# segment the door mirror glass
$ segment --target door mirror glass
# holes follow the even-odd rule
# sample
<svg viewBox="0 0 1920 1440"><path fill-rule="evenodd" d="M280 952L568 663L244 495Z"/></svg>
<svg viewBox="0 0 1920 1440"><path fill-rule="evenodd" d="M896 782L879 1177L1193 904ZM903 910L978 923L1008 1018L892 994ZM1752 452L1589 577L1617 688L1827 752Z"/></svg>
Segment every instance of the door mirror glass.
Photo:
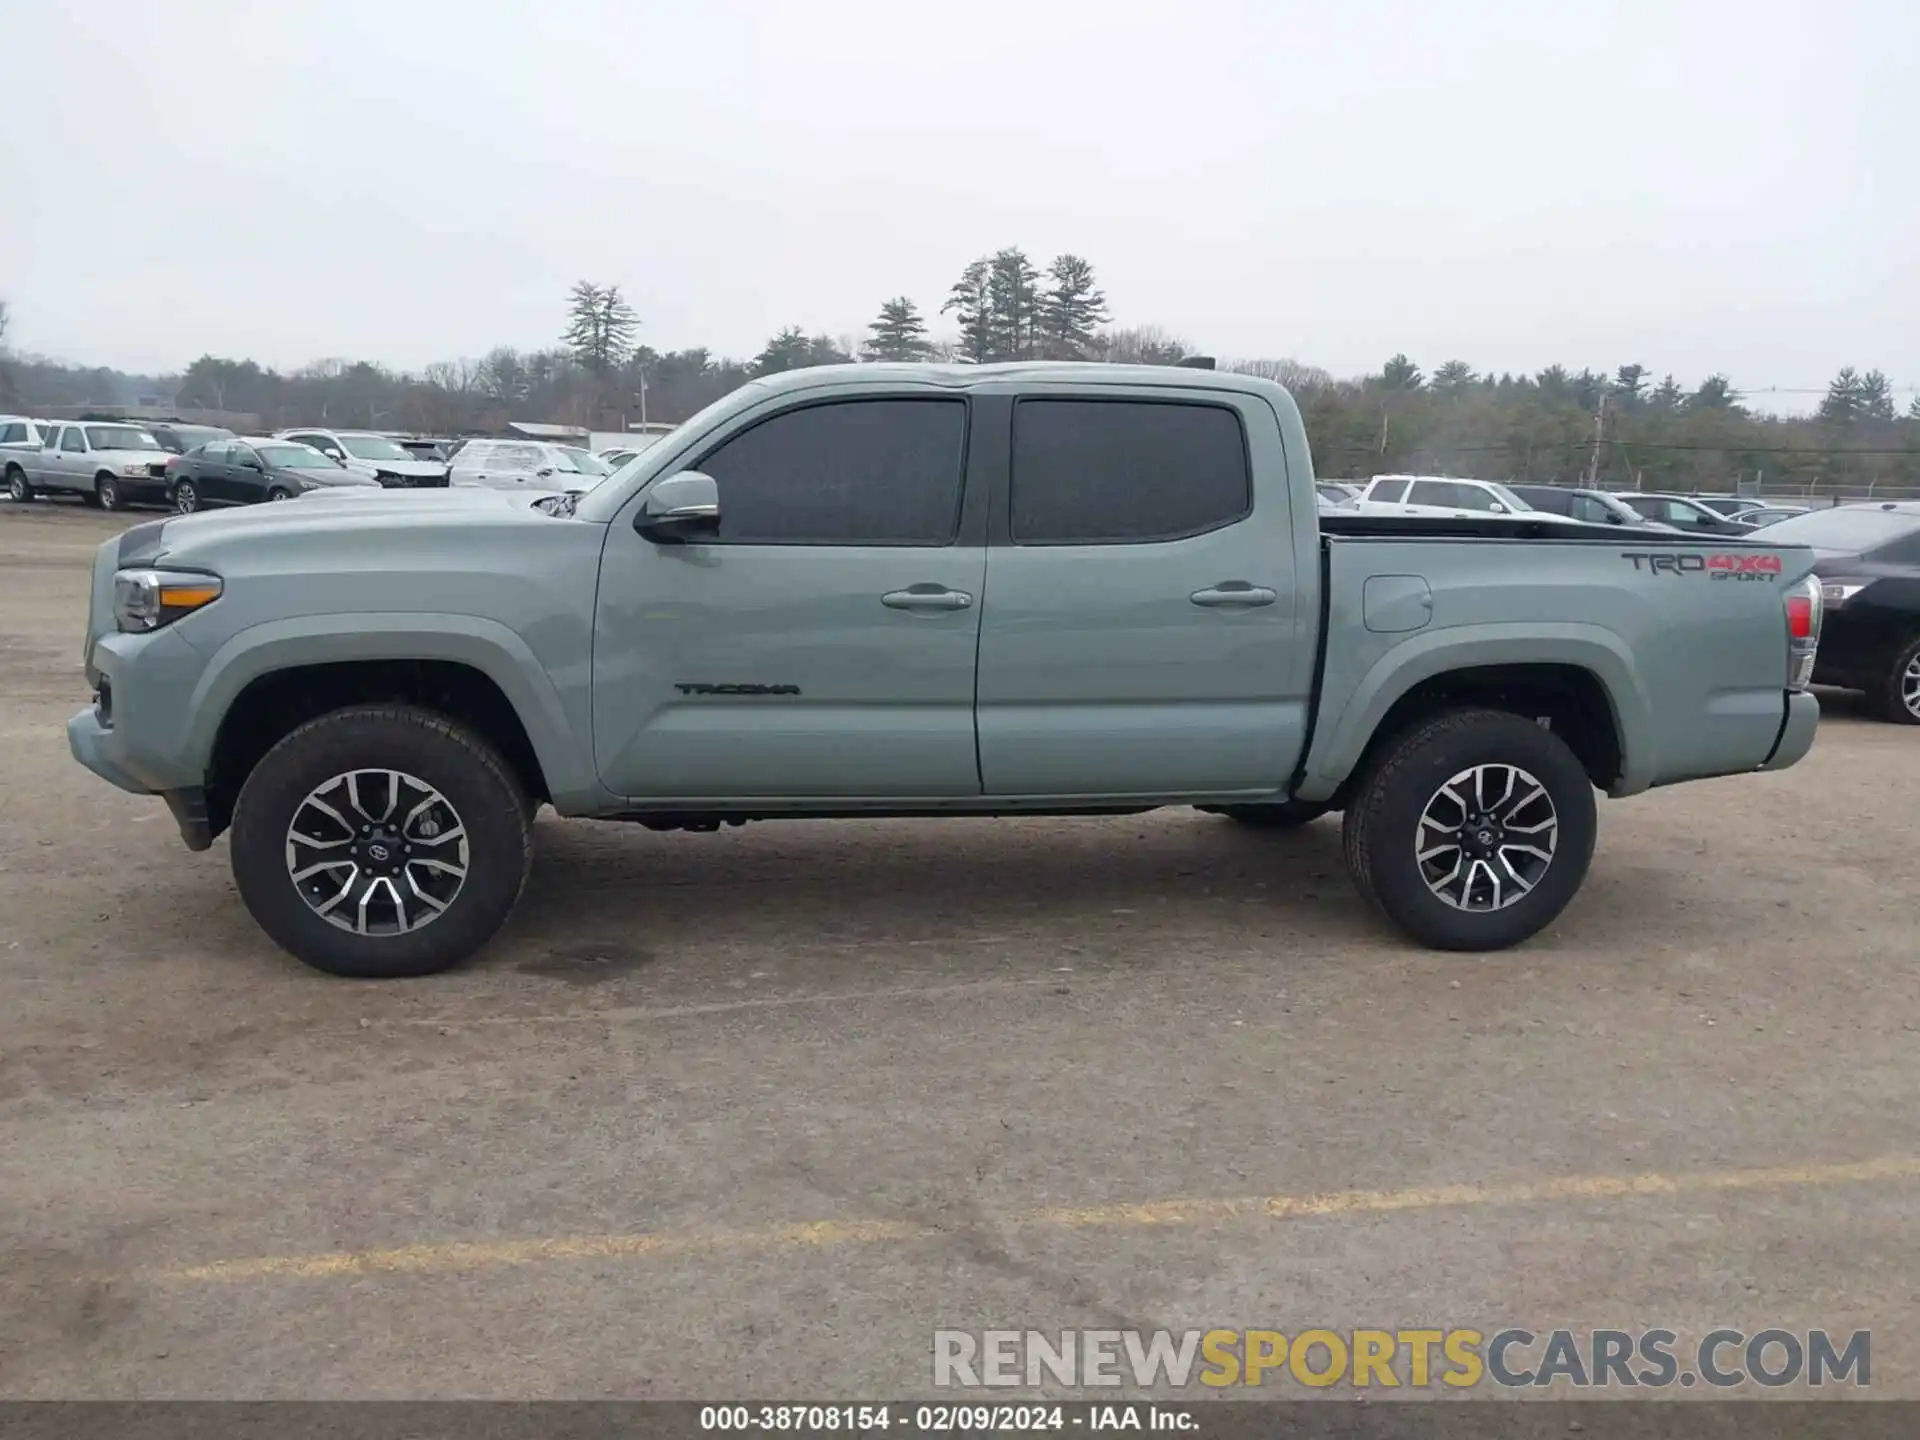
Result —
<svg viewBox="0 0 1920 1440"><path fill-rule="evenodd" d="M695 471L684 471L658 481L648 490L634 525L638 532L662 543L677 543L718 534L721 514L717 483L711 476Z"/></svg>

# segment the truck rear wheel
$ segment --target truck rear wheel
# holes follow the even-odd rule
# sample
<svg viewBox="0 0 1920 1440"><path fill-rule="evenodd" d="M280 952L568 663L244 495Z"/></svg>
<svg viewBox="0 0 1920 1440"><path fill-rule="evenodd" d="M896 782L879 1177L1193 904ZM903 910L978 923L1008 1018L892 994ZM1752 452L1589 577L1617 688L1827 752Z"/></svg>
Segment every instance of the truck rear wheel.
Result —
<svg viewBox="0 0 1920 1440"><path fill-rule="evenodd" d="M1577 893L1590 865L1597 825L1592 784L1577 757L1552 731L1509 712L1473 709L1446 712L1416 725L1390 742L1372 764L1346 809L1343 843L1356 886L1397 926L1427 947L1490 952L1528 939L1553 920Z"/></svg>
<svg viewBox="0 0 1920 1440"><path fill-rule="evenodd" d="M399 978L437 973L463 961L496 934L515 905L530 867L530 808L502 758L484 740L438 714L406 706L363 706L332 712L296 729L276 744L247 777L236 803L231 834L231 865L243 902L271 939L302 961L329 973L356 978Z"/></svg>
<svg viewBox="0 0 1920 1440"><path fill-rule="evenodd" d="M1251 804L1202 807L1205 813L1220 815L1250 828L1265 829L1283 829L1296 828L1311 822L1328 813L1330 807L1322 803L1292 800L1268 804Z"/></svg>

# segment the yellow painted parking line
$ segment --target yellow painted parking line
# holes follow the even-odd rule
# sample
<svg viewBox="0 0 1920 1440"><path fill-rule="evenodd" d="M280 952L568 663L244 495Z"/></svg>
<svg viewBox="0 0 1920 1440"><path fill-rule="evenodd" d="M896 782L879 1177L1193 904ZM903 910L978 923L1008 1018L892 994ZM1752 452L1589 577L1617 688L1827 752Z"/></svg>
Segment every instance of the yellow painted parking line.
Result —
<svg viewBox="0 0 1920 1440"><path fill-rule="evenodd" d="M1513 1206L1565 1200L1599 1200L1775 1189L1820 1188L1877 1181L1920 1179L1920 1157L1895 1156L1866 1161L1683 1173L1573 1176L1500 1184L1463 1184L1392 1191L1370 1190L1231 1198L1195 1198L1007 1212L996 1219L1011 1230L1125 1230L1384 1214L1452 1208ZM912 1221L825 1220L760 1229L671 1232L472 1242L430 1242L387 1249L240 1259L156 1271L152 1279L181 1282L221 1282L281 1277L304 1279L387 1273L467 1272L551 1261L661 1258L758 1251L803 1251L939 1238L939 1227Z"/></svg>

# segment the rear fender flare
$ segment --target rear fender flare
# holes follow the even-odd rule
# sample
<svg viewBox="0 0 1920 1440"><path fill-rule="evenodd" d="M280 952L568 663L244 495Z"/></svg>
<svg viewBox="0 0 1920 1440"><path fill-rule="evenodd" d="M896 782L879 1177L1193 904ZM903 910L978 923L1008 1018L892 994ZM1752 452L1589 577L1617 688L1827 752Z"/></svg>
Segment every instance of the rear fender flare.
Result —
<svg viewBox="0 0 1920 1440"><path fill-rule="evenodd" d="M1557 624L1489 624L1449 628L1411 637L1379 658L1355 685L1337 716L1324 717L1312 741L1297 799L1328 800L1355 769L1391 707L1416 686L1448 672L1495 665L1552 664L1576 666L1594 675L1609 699L1621 747L1622 773L1609 793L1618 797L1647 789L1656 768L1652 703L1630 652L1620 637L1602 627L1569 621Z"/></svg>

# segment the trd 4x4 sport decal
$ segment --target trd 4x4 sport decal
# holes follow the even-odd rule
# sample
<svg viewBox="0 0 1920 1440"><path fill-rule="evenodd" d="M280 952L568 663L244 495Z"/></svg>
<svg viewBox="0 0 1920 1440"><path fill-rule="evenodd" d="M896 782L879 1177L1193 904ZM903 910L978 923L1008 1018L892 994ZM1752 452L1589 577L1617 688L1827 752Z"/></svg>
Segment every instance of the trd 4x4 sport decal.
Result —
<svg viewBox="0 0 1920 1440"><path fill-rule="evenodd" d="M1757 552L1718 552L1710 553L1666 551L1662 552L1622 552L1622 557L1631 561L1637 571L1672 574L1702 574L1716 580L1769 581L1782 573L1782 563L1779 555Z"/></svg>

